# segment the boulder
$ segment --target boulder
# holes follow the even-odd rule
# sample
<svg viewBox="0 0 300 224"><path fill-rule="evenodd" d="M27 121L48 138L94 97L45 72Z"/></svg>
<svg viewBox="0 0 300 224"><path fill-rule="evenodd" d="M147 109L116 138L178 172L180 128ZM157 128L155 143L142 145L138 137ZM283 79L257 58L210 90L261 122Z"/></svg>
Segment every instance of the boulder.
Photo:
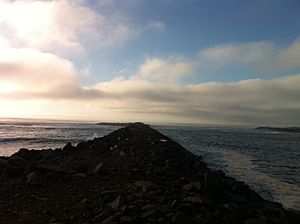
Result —
<svg viewBox="0 0 300 224"><path fill-rule="evenodd" d="M141 180L142 181L137 181L133 184L138 188L139 188L145 193L150 191L153 190L157 189L157 185L149 181L145 181Z"/></svg>
<svg viewBox="0 0 300 224"><path fill-rule="evenodd" d="M191 224L193 223L189 216L188 217L185 213L178 211L180 212L178 212L172 217L171 222L175 224Z"/></svg>

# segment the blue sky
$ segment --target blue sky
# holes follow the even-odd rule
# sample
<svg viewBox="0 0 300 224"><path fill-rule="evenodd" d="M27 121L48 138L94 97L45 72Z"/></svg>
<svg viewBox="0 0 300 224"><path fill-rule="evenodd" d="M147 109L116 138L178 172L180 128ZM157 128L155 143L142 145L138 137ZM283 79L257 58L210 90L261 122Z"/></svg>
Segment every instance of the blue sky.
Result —
<svg viewBox="0 0 300 224"><path fill-rule="evenodd" d="M245 1L229 0L101 0L51 0L47 1L35 0L0 0L0 117L18 117L118 121L132 121L213 124L272 124L280 126L293 125L300 125L299 113L300 107L300 2L296 0L249 0Z"/></svg>
<svg viewBox="0 0 300 224"><path fill-rule="evenodd" d="M174 56L194 59L201 50L220 44L229 43L242 43L262 41L272 42L279 48L287 46L299 36L300 26L300 5L299 1L279 1L275 0L269 1L208 1L189 0L185 1L134 1L128 4L121 1L117 1L115 8L122 11L132 22L136 28L145 30L123 46L108 53L106 51L99 61L98 52L93 55L92 69L94 73L102 73L103 71L108 74L104 76L99 75L99 81L108 80L115 76L117 72L130 64L134 71L145 57L170 57ZM243 69L238 66L232 66L221 71L210 71L202 77L203 74L196 74L193 81L232 81L256 77L269 78L274 76L287 75L284 73L276 73L269 77L253 68L252 70L248 68ZM161 21L165 26L164 30L151 30L146 28L151 21ZM127 5L124 11L124 4ZM294 70L295 73L300 70Z"/></svg>

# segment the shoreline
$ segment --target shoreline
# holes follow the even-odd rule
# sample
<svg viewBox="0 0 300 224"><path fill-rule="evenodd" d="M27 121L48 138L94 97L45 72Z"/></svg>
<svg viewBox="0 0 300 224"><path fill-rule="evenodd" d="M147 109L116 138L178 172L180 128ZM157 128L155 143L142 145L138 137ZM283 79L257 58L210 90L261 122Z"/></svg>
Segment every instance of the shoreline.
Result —
<svg viewBox="0 0 300 224"><path fill-rule="evenodd" d="M285 132L296 133L300 133L300 128L298 127L287 127L283 128L275 127L258 127L254 129L259 130L263 130L272 131Z"/></svg>
<svg viewBox="0 0 300 224"><path fill-rule="evenodd" d="M54 218L59 223L81 223L86 219L93 223L210 223L275 223L279 221L286 223L297 223L299 219L299 211L293 212L283 209L281 204L265 200L243 183L227 176L221 171L211 171L200 157L189 152L177 143L148 126L141 123L133 123L106 136L80 143L75 147L68 143L63 149L37 151L22 149L10 157L0 157L1 184L0 191L0 202L1 223L48 223ZM17 213L16 217L4 215L11 213L10 209ZM63 211L67 207L71 211ZM27 213L32 215L21 215Z"/></svg>

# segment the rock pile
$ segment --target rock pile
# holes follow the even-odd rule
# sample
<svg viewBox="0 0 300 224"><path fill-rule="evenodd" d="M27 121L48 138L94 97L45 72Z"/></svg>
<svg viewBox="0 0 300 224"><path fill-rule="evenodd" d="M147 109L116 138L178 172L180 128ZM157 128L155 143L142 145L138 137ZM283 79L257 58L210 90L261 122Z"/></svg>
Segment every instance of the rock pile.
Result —
<svg viewBox="0 0 300 224"><path fill-rule="evenodd" d="M242 182L226 176L220 171L213 171L209 169L199 156L193 155L175 142L146 125L139 123L133 123L104 137L80 143L76 147L68 144L62 149L34 151L34 150L22 149L10 157L0 157L0 224L33 223L59 224L76 223L84 224L97 223L109 224L118 223L173 223L177 224L236 223L255 224L262 223L299 223L299 214L295 211L288 211L282 208L281 204L271 202L264 200L255 192Z"/></svg>

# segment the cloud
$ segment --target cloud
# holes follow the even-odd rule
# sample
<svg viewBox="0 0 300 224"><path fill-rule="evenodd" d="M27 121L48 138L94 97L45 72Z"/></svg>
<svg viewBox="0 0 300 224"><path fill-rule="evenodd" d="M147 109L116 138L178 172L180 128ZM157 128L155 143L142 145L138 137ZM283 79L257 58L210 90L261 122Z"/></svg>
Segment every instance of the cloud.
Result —
<svg viewBox="0 0 300 224"><path fill-rule="evenodd" d="M176 60L157 58L148 58L139 68L136 73L127 78L119 77L107 82L102 82L91 85L81 86L78 81L81 74L70 61L51 54L27 49L15 52L10 49L0 54L0 84L6 83L0 87L0 98L1 104L8 112L10 107L17 115L18 111L28 111L23 113L33 116L38 116L38 110L42 114L49 114L53 117L80 119L121 119L130 121L139 120L150 122L157 121L174 122L210 123L268 125L300 125L298 114L300 107L300 75L296 75L270 80L253 79L227 83L212 82L193 84L181 84L180 79L190 73L194 69L190 64L181 60ZM10 99L14 99L15 104L11 104ZM9 86L10 82L18 86Z"/></svg>
<svg viewBox="0 0 300 224"><path fill-rule="evenodd" d="M220 68L226 65L231 64L247 64L249 63L262 64L268 61L274 56L275 50L273 44L269 42L253 42L249 43L230 43L217 45L203 50L199 54L200 62L205 64L211 67L215 67Z"/></svg>
<svg viewBox="0 0 300 224"><path fill-rule="evenodd" d="M261 72L267 73L265 72L271 73L280 71L284 71L292 69L300 69L300 38L298 38L289 46L285 48L280 47L271 42L259 41L261 42L239 43L230 43L222 44L207 48L200 51L199 56L199 67L209 69L221 69L228 66L234 67L251 66Z"/></svg>
<svg viewBox="0 0 300 224"><path fill-rule="evenodd" d="M279 54L278 54L276 59L275 62L276 69L284 70L286 69L295 68L299 68L300 66L300 38L297 38L288 48L284 49L283 48Z"/></svg>
<svg viewBox="0 0 300 224"><path fill-rule="evenodd" d="M166 30L166 26L165 23L164 23L160 21L151 21L147 26L149 29L162 32Z"/></svg>
<svg viewBox="0 0 300 224"><path fill-rule="evenodd" d="M300 123L297 113L300 109L299 96L300 98L300 75L296 75L272 80L245 80L226 84L222 83L206 83L190 85L156 85L144 80L130 80L121 78L105 83L100 83L94 87L102 91L106 94L115 97L109 99L112 106L106 105L109 109L137 115L146 119L149 115L156 116L165 121L175 121L205 123L223 123L266 124L266 122L277 124L293 124L295 125Z"/></svg>
<svg viewBox="0 0 300 224"><path fill-rule="evenodd" d="M193 67L190 63L182 61L177 61L158 58L148 58L140 67L137 73L131 77L133 79L144 80L162 83L172 83L177 82L184 76L189 74L193 72Z"/></svg>
<svg viewBox="0 0 300 224"><path fill-rule="evenodd" d="M6 48L2 47L0 53L0 98L5 99L64 99L75 98L80 99L98 97L102 94L99 90L96 94L91 90L87 90L81 87L79 81L80 78L86 76L87 70L78 71L72 62L68 60L51 53L44 53L33 49L23 48L22 49Z"/></svg>
<svg viewBox="0 0 300 224"><path fill-rule="evenodd" d="M0 39L8 41L12 47L19 48L32 48L48 52L63 54L76 54L84 52L87 48L91 47L95 48L112 47L118 46L127 41L132 36L134 32L121 16L117 14L106 14L93 10L85 1L79 0L58 0L51 0L47 1L0 1Z"/></svg>

